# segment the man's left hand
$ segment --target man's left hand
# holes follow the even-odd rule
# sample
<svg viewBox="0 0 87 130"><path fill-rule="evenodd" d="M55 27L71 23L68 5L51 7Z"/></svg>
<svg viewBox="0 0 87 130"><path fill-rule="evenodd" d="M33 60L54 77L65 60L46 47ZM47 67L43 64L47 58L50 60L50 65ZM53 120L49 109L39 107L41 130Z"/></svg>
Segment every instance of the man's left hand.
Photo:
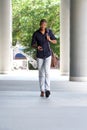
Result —
<svg viewBox="0 0 87 130"><path fill-rule="evenodd" d="M51 41L50 36L47 35L47 40L50 41Z"/></svg>

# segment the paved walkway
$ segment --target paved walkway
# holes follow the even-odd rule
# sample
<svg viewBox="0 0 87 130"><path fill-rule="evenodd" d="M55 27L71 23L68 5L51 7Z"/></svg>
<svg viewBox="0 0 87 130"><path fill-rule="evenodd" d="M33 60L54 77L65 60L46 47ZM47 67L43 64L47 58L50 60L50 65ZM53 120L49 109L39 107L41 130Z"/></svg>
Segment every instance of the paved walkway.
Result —
<svg viewBox="0 0 87 130"><path fill-rule="evenodd" d="M87 130L87 93L75 92L52 92L52 94L50 98L48 99L39 97L39 92L21 91L0 91L0 130Z"/></svg>
<svg viewBox="0 0 87 130"><path fill-rule="evenodd" d="M32 77L31 80L27 75L25 76L19 76L15 74L14 76L10 74L11 75L1 75L0 78L0 130L87 130L87 82L83 83L84 82L70 82L68 81L68 77L59 77L59 79L55 73L56 80L52 79L51 80L51 87L52 93L50 98L48 99L39 97L39 90L38 79L34 79L36 75L37 71L36 73L35 71L34 78L32 76L32 73L30 77ZM54 77L54 73L52 76Z"/></svg>

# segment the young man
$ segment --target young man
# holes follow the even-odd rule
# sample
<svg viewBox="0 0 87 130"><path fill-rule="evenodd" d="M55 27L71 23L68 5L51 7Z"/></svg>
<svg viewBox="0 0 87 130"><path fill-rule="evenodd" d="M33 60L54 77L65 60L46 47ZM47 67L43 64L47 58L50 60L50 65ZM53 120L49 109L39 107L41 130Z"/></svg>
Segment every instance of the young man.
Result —
<svg viewBox="0 0 87 130"><path fill-rule="evenodd" d="M36 30L38 31L34 32L32 39L32 47L36 48L37 50L37 59L39 74L39 81L41 94L39 95L42 97L44 97L44 95L48 98L50 95L50 73L51 57L51 52L50 43L56 44L57 42L55 37L50 29L47 29L47 21L44 19L43 18L40 22L40 26L39 30Z"/></svg>

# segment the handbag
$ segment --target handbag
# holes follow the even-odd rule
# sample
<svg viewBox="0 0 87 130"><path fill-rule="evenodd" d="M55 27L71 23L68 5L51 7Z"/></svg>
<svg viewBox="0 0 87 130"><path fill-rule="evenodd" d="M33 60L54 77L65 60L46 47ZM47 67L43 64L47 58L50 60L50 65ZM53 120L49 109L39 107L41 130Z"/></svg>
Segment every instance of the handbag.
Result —
<svg viewBox="0 0 87 130"><path fill-rule="evenodd" d="M54 68L58 67L57 66L58 61L53 51L52 52L51 63L51 67Z"/></svg>

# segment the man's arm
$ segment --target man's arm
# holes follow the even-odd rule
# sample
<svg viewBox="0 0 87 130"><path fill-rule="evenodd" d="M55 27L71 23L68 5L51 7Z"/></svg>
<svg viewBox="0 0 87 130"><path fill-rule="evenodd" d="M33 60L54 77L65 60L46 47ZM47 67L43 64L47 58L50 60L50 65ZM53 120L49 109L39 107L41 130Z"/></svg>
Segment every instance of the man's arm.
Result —
<svg viewBox="0 0 87 130"><path fill-rule="evenodd" d="M52 32L52 30L49 30L49 33L47 33L47 40L52 43L54 44L58 43L57 42L56 38Z"/></svg>
<svg viewBox="0 0 87 130"><path fill-rule="evenodd" d="M30 45L35 49L37 49L37 44L32 44L34 45Z"/></svg>
<svg viewBox="0 0 87 130"><path fill-rule="evenodd" d="M39 51L43 51L43 48L40 46L38 46L34 44L34 45L31 46L35 49L38 49Z"/></svg>
<svg viewBox="0 0 87 130"><path fill-rule="evenodd" d="M36 37L36 33L35 31L32 37L31 47L33 47L33 48L37 49L37 42Z"/></svg>
<svg viewBox="0 0 87 130"><path fill-rule="evenodd" d="M47 40L52 43L55 44L57 44L57 40L51 40L50 36L47 36Z"/></svg>

